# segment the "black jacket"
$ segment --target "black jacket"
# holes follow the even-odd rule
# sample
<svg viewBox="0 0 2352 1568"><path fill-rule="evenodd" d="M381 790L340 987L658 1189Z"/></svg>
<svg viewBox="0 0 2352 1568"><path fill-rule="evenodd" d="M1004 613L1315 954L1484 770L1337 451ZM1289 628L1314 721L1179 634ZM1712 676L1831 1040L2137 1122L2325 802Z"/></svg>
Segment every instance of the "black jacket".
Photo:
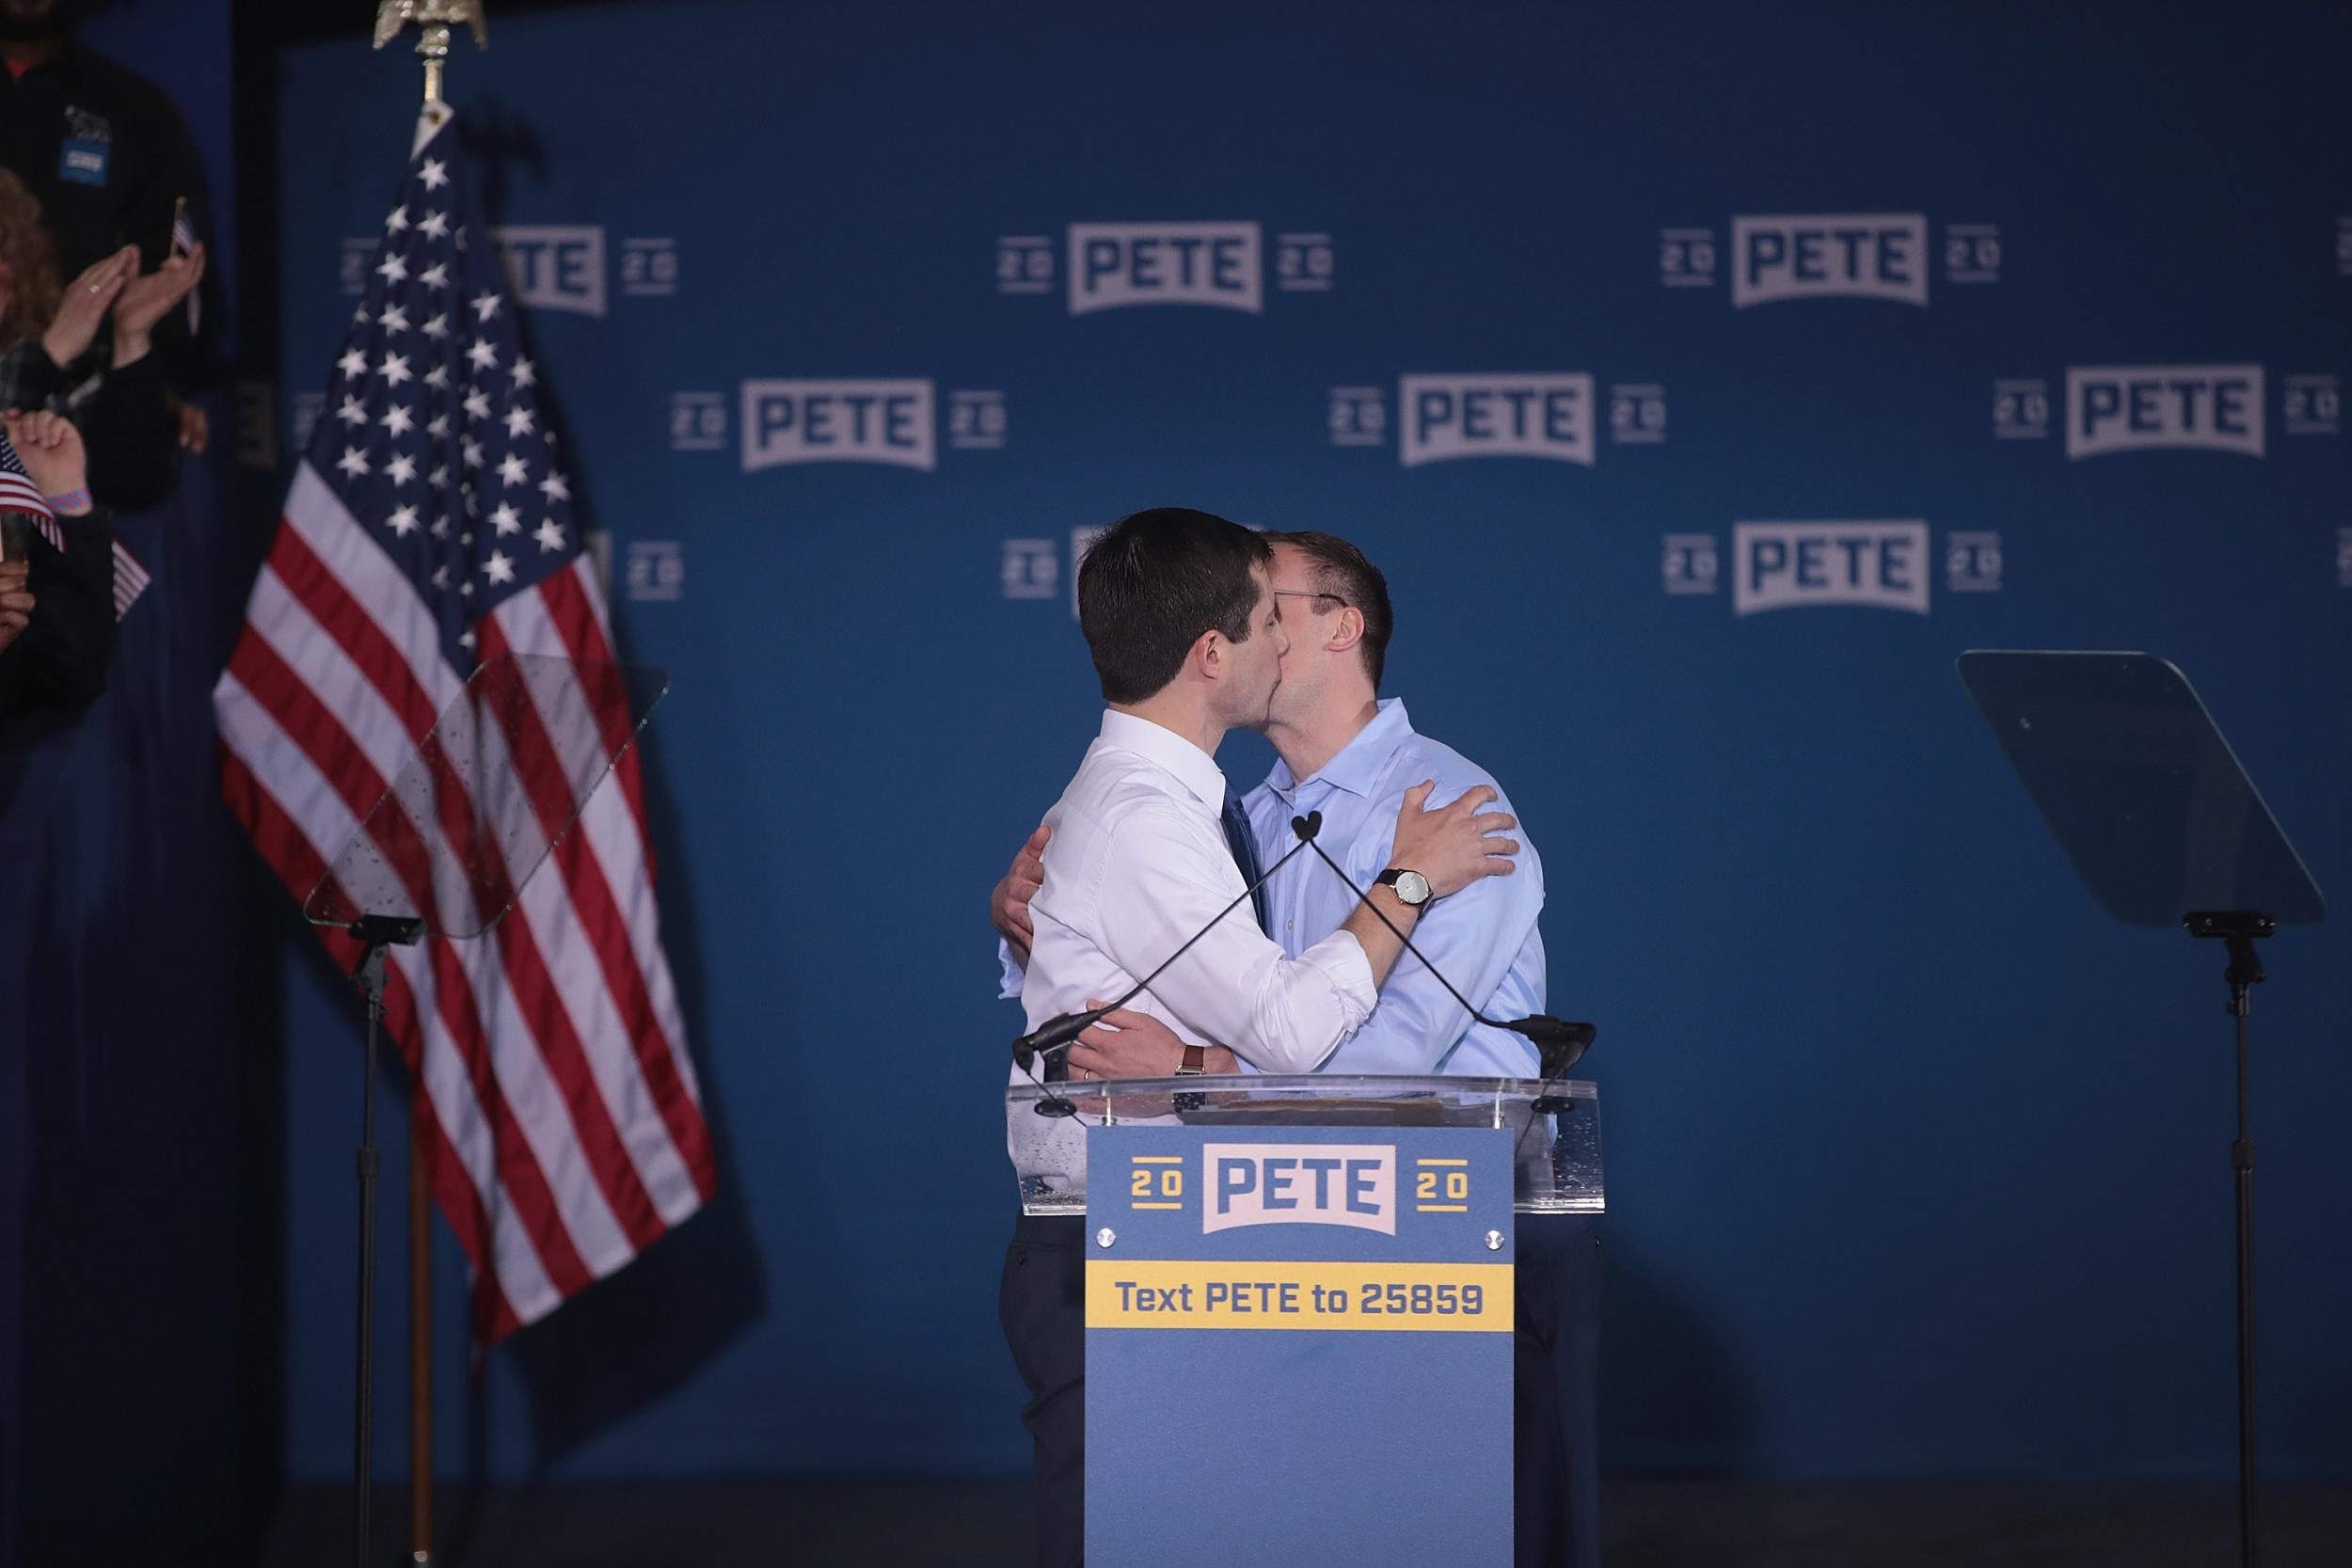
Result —
<svg viewBox="0 0 2352 1568"><path fill-rule="evenodd" d="M84 436L91 492L100 504L119 512L153 506L169 494L176 474L178 427L157 352L151 352L125 368L109 365L103 343L62 370L50 359L38 336L28 336L0 356L0 407L27 411L46 408L71 417Z"/></svg>
<svg viewBox="0 0 2352 1568"><path fill-rule="evenodd" d="M62 555L36 531L32 535L28 586L36 603L26 629L0 653L0 716L39 708L81 706L103 692L115 643L116 626L113 600L113 531L103 507L82 516L57 519L69 546Z"/></svg>

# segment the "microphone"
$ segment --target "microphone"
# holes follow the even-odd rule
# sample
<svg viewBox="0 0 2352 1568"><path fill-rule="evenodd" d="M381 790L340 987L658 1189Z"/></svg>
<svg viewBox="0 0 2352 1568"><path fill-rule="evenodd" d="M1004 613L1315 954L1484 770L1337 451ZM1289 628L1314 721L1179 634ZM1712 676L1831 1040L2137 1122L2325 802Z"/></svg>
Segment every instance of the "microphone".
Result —
<svg viewBox="0 0 2352 1568"><path fill-rule="evenodd" d="M1137 995L1235 908L1248 899L1275 874L1311 844L1321 824L1321 813L1315 812L1292 823L1301 841L1279 859L1148 974L1119 998L1100 1008L1057 1015L1011 1043L1012 1057L1024 1072L1029 1072L1033 1057L1067 1052L1084 1031ZM1037 1107L1041 1114L1069 1114L1045 1110L1051 1101L1041 1101Z"/></svg>
<svg viewBox="0 0 2352 1568"><path fill-rule="evenodd" d="M1371 911L1429 972L1451 996L1479 1023L1520 1035L1535 1045L1539 1054L1540 1094L1532 1108L1541 1114L1565 1110L1571 1101L1540 1091L1570 1071L1597 1037L1595 1024L1540 1014L1516 1020L1500 1020L1487 1017L1470 1002L1414 945L1408 938L1314 839L1321 824L1319 812L1307 818L1294 818L1292 826L1301 841L1284 859L1311 846L1321 860L1354 892L1359 902Z"/></svg>

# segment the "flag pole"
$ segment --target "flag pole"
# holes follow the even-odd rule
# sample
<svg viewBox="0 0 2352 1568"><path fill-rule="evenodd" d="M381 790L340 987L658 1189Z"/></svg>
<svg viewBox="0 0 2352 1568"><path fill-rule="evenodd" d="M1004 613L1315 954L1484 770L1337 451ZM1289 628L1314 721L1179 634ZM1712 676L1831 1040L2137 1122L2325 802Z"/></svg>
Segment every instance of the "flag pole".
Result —
<svg viewBox="0 0 2352 1568"><path fill-rule="evenodd" d="M427 1132L421 1076L411 1084L409 1109L410 1141L408 1196L408 1282L410 1402L410 1561L415 1568L432 1568L434 1509L433 1316L429 1164L435 1156ZM442 90L444 67L450 51L452 23L469 23L477 48L487 48L482 0L381 0L373 35L374 48L381 49L413 21L421 25L416 49L424 68L422 103L428 115L447 113Z"/></svg>
<svg viewBox="0 0 2352 1568"><path fill-rule="evenodd" d="M398 36L405 24L415 21L421 28L416 49L424 68L423 103L428 106L442 103L443 68L450 51L452 24L469 23L477 48L486 48L483 0L381 0L373 35L374 46L379 49Z"/></svg>

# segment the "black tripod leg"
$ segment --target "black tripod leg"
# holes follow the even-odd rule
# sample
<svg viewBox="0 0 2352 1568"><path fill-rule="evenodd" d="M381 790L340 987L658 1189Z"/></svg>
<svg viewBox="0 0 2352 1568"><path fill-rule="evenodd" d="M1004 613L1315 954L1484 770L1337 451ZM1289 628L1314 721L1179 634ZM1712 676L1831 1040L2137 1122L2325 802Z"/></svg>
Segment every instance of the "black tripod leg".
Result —
<svg viewBox="0 0 2352 1568"><path fill-rule="evenodd" d="M2259 1514L2256 1412L2253 1206L2254 1143L2250 1138L2249 1023L2250 1002L2248 982L2237 977L2237 966L2233 964L2232 1011L2236 1018L2237 1134L2232 1148L2235 1203L2236 1284L2239 1418L2239 1515L2242 1568L2257 1568L2259 1551Z"/></svg>
<svg viewBox="0 0 2352 1568"><path fill-rule="evenodd" d="M360 962L359 976L366 994L367 1022L361 1140L356 1160L360 1199L358 1332L356 1365L355 1465L353 1568L366 1568L370 1551L372 1472L373 1309L375 1204L379 1158L374 1140L374 1097L386 952L381 945L371 945Z"/></svg>

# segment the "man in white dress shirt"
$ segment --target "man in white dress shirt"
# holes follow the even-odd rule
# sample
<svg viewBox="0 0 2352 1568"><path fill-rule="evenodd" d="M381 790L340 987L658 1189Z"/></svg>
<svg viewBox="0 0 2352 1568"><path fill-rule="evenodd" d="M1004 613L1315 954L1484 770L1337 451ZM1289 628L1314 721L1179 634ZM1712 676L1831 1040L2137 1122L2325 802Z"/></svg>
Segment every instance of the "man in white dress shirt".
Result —
<svg viewBox="0 0 2352 1568"><path fill-rule="evenodd" d="M1021 997L1030 1025L1120 996L1204 927L1209 931L1129 1006L1166 1026L1169 1072L1233 1071L1235 1054L1264 1071L1311 1071L1365 1022L1402 949L1398 936L1365 907L1293 958L1261 928L1244 895L1247 822L1228 832L1228 788L1213 754L1229 728L1264 727L1287 643L1270 577L1272 548L1253 531L1201 512L1161 508L1125 517L1089 548L1078 577L1079 617L1109 711L1070 785L1048 815L1043 884L1028 904L1031 937ZM999 1315L1032 1401L1023 1414L1035 1442L1041 1561L1058 1568L1082 1560L1083 1338L1076 1315L1078 1223L1023 1217L1007 1258ZM1371 893L1392 924L1408 934L1429 902L1514 869L1510 816L1483 810L1496 791L1475 787L1438 810L1423 810L1430 783L1406 790L1396 818L1388 875Z"/></svg>

